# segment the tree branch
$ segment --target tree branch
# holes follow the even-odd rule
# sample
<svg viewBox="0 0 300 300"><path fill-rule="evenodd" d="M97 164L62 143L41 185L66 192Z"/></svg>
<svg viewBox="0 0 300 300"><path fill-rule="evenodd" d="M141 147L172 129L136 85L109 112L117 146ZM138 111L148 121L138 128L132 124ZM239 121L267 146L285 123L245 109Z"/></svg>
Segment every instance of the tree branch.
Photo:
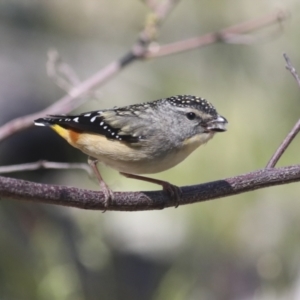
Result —
<svg viewBox="0 0 300 300"><path fill-rule="evenodd" d="M146 55L147 58L156 58L170 55L199 48L213 44L218 42L240 44L249 44L250 37L248 35L247 38L244 34L258 30L271 25L277 22L282 23L289 15L284 11L277 11L272 13L256 19L234 25L224 29L217 32L210 33L197 37L192 38L161 46L156 43L150 47L149 51ZM253 38L251 40L253 43Z"/></svg>
<svg viewBox="0 0 300 300"><path fill-rule="evenodd" d="M93 191L63 186L43 184L36 183L10 178L0 177L0 196L2 197L37 203L43 203L94 210L134 211L155 210L174 206L178 203L173 203L165 192L161 191L137 192L114 192L114 199L107 209L104 205L105 202L104 195L101 191ZM211 200L239 194L271 186L280 185L300 181L300 165L288 166L288 167L264 169L241 175L198 185L182 187L182 196L178 205L183 205Z"/></svg>
<svg viewBox="0 0 300 300"><path fill-rule="evenodd" d="M85 163L71 163L51 162L43 160L40 160L40 161L29 163L5 166L0 166L0 174L29 171L41 169L63 169L67 170L74 169L80 169L86 171L91 177L93 176L93 172L89 165Z"/></svg>
<svg viewBox="0 0 300 300"><path fill-rule="evenodd" d="M300 129L300 118L285 138L274 154L269 161L266 167L267 168L271 168L275 167L276 164L285 151L296 136L299 133ZM292 64L291 61L285 52L283 55L285 60L286 60L286 69L290 71L291 74L295 79L299 87L300 87L300 79L298 74L295 68Z"/></svg>
<svg viewBox="0 0 300 300"><path fill-rule="evenodd" d="M286 53L283 54L285 61L286 59L286 68L292 75L295 79L299 87L300 87L300 79L298 74L290 59Z"/></svg>

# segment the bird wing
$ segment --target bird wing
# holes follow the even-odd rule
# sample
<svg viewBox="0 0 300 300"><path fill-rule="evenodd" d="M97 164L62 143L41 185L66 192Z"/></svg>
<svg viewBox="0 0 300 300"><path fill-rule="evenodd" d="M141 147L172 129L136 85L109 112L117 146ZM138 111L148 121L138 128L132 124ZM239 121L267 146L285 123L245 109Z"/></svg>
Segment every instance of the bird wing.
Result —
<svg viewBox="0 0 300 300"><path fill-rule="evenodd" d="M45 118L42 118L35 120L35 125L40 126L51 126L58 125L64 128L79 132L87 132L102 135L112 140L118 140L130 143L136 143L141 140L145 140L150 132L149 127L151 124L150 120L145 119L145 115L140 111L121 109L114 109L110 110L94 111L84 113L79 115L68 116L64 115L51 115Z"/></svg>

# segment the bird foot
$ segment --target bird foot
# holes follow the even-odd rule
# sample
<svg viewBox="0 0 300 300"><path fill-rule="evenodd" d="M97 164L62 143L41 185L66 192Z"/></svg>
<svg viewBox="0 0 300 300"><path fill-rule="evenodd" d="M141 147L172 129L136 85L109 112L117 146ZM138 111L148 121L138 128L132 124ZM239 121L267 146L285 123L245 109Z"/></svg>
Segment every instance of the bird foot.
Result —
<svg viewBox="0 0 300 300"><path fill-rule="evenodd" d="M175 208L177 208L178 207L180 203L180 199L182 195L182 191L178 186L171 184L167 182L163 182L165 183L162 183L163 190L169 194L170 198L174 201L175 201Z"/></svg>

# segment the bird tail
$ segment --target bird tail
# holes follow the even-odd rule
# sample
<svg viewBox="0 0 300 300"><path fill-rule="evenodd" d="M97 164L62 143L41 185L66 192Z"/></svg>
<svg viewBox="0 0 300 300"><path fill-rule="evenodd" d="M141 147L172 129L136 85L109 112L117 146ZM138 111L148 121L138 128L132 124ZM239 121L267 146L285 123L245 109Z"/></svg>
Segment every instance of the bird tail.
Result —
<svg viewBox="0 0 300 300"><path fill-rule="evenodd" d="M37 126L43 126L50 127L58 134L69 142L71 142L70 139L71 130L60 124L60 123L67 117L62 115L58 116L54 115L56 116L50 116L45 118L41 118L34 120L34 124ZM74 134L76 133L77 134L75 131Z"/></svg>
<svg viewBox="0 0 300 300"><path fill-rule="evenodd" d="M50 126L52 125L50 121L52 119L44 118L40 118L35 120L34 119L34 124L37 126Z"/></svg>
<svg viewBox="0 0 300 300"><path fill-rule="evenodd" d="M68 117L64 115L50 115L49 117L41 118L34 120L34 124L37 126L50 126L58 124L62 121L63 121Z"/></svg>

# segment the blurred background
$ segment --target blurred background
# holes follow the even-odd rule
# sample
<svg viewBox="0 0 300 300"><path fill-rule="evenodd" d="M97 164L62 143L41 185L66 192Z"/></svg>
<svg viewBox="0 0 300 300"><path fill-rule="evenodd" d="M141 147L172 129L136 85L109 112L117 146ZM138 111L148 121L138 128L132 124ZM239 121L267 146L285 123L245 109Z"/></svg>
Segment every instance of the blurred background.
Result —
<svg viewBox="0 0 300 300"><path fill-rule="evenodd" d="M90 211L47 205L40 205L2 199L0 209L0 299L62 300L97 299L201 300L300 299L300 209L299 182L198 204L147 212L110 212ZM213 31L267 14L277 9L286 9L292 15L284 24L284 31L275 38L267 38L269 29L261 31L267 37L260 42L249 46L217 44L204 48L159 59L132 64L100 89L95 97L75 111L80 112L149 101L177 94L192 94L208 98L229 121L228 132L218 135L207 145L194 152L189 158L175 168L152 176L182 186L219 179L263 168L282 140L300 116L300 91L291 75L286 70L282 53L286 51L300 73L300 2L296 0L275 1L227 0L220 1L186 0L179 3L164 23L157 41L164 44ZM65 94L47 77L45 65L48 49L55 48L67 63L73 67L81 80L85 79L127 52L143 27L149 9L141 1L93 0L52 0L48 1L28 0L0 0L0 126L15 117L42 110ZM7 165L36 161L40 159L65 162L86 162L86 156L74 149L49 129L31 128L2 141L0 149L0 165ZM98 190L98 185L82 171L65 171L41 170L6 175L38 182L67 185ZM116 171L101 167L106 182L115 190L149 190L159 188L153 185L121 177ZM280 166L299 163L299 137L297 137L278 164Z"/></svg>

